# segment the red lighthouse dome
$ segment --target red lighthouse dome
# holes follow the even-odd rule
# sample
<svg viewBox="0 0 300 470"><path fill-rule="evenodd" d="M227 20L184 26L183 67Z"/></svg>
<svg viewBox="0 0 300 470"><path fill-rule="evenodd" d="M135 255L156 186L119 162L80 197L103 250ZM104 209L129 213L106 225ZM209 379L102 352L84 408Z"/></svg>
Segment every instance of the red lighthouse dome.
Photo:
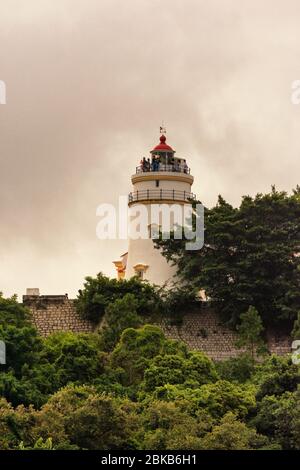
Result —
<svg viewBox="0 0 300 470"><path fill-rule="evenodd" d="M160 143L156 146L155 146L151 152L157 152L163 151L170 152L174 152L174 150L167 144L166 143L166 137L165 135L161 135L160 138Z"/></svg>

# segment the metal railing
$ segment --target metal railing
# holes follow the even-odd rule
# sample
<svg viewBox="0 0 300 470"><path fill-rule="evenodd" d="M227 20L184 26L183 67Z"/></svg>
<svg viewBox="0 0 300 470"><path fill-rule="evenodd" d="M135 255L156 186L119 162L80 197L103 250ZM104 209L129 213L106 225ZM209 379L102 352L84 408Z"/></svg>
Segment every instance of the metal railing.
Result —
<svg viewBox="0 0 300 470"><path fill-rule="evenodd" d="M173 164L163 164L151 165L150 163L150 168L144 165L140 165L136 167L136 174L140 173L155 172L174 172L181 173L190 174L190 168L186 166L179 165Z"/></svg>
<svg viewBox="0 0 300 470"><path fill-rule="evenodd" d="M187 191L183 191L163 189L148 189L146 190L137 190L139 191L129 193L128 199L129 203L138 201L149 200L162 200L183 201L188 202L196 199L196 195L192 193Z"/></svg>

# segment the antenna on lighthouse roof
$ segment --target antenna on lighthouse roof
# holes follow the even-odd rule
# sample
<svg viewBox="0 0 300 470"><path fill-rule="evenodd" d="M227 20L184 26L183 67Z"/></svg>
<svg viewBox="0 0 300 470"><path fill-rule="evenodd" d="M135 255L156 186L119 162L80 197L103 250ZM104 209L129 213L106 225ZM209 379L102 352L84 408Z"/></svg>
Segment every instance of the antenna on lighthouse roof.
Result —
<svg viewBox="0 0 300 470"><path fill-rule="evenodd" d="M162 121L162 125L160 127L160 134L165 134L166 132L166 128L164 124L164 121Z"/></svg>

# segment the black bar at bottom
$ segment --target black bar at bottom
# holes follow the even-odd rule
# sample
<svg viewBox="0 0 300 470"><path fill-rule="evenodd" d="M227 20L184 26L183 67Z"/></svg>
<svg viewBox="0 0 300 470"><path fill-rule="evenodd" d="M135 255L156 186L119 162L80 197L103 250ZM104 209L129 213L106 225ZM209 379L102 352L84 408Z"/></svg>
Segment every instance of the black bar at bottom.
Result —
<svg viewBox="0 0 300 470"><path fill-rule="evenodd" d="M39 450L25 451L0 451L0 461L3 469L4 462L10 464L15 463L21 465L30 464L31 468L37 468L46 463L49 469L52 464L65 463L69 467L71 463L82 465L85 468L100 468L104 469L113 466L131 469L162 466L166 468L171 467L207 468L213 468L213 464L220 464L220 468L241 468L241 464L253 468L253 465L259 464L271 468L272 462L283 468L299 463L299 453L295 451L201 451L191 451L187 450L167 451L124 451L120 450L116 451L47 451ZM88 465L92 465L92 467L85 467Z"/></svg>

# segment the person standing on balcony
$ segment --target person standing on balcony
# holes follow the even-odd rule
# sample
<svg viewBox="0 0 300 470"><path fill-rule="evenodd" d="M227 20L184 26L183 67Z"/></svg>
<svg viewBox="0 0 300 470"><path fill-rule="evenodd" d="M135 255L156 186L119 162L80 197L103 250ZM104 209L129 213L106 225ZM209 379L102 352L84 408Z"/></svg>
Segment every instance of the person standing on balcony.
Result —
<svg viewBox="0 0 300 470"><path fill-rule="evenodd" d="M157 155L154 159L154 166L153 171L159 171L159 158Z"/></svg>
<svg viewBox="0 0 300 470"><path fill-rule="evenodd" d="M161 161L160 155L157 160L157 171L160 171Z"/></svg>
<svg viewBox="0 0 300 470"><path fill-rule="evenodd" d="M156 158L155 154L152 158L151 167L151 171L156 171Z"/></svg>
<svg viewBox="0 0 300 470"><path fill-rule="evenodd" d="M174 167L174 171L176 172L180 172L180 167L179 162L176 158L175 160Z"/></svg>
<svg viewBox="0 0 300 470"><path fill-rule="evenodd" d="M144 156L140 163L141 165L141 171L144 172L146 171L146 159Z"/></svg>

